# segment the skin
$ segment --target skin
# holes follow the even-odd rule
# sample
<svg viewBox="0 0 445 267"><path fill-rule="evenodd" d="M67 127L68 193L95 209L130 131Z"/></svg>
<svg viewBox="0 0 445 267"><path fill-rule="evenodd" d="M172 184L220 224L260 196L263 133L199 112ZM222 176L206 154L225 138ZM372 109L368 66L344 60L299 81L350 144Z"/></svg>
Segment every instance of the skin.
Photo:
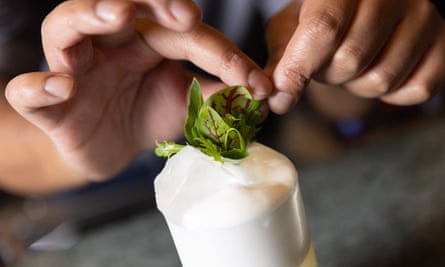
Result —
<svg viewBox="0 0 445 267"><path fill-rule="evenodd" d="M317 97L324 97L320 90L333 91L340 89L349 91L352 95L364 98L379 99L390 104L401 105L409 105L418 104L426 101L445 85L445 69L442 64L445 60L445 22L433 5L428 0L341 0L337 1L323 0L308 0L304 1L293 1L279 13L271 19L266 35L269 49L270 59L266 69L273 79L276 89L268 101L271 110L280 114L287 112L299 99L303 91L308 85L315 88ZM330 101L335 103L335 97Z"/></svg>
<svg viewBox="0 0 445 267"><path fill-rule="evenodd" d="M102 0L97 7L95 0L73 0L61 4L45 20L42 31L44 50L51 72L28 73L18 76L7 85L6 94L9 103L22 117L12 114L12 118L26 118L15 123L17 131L27 138L0 139L10 150L9 156L0 166L0 182L4 187L19 193L40 193L108 178L126 166L135 155L154 146L154 140L173 139L181 133L185 112L188 86L192 76L179 65L178 60L187 60L218 77L226 84L241 84L249 87L257 99L266 99L272 111L279 114L287 113L298 100L306 87L317 103L331 103L339 105L333 90L344 90L357 97L378 99L397 105L409 105L424 102L445 84L445 31L444 20L427 0L319 0L293 1L271 19L266 35L270 58L265 70L273 80L274 91L267 77L256 65L220 34L199 22L200 12L192 1L183 0L169 1L164 0L124 1ZM223 84L203 80L205 95ZM347 106L349 94L340 106ZM9 105L4 113L13 113Z"/></svg>
<svg viewBox="0 0 445 267"><path fill-rule="evenodd" d="M15 168L0 168L1 183L9 190L21 194L41 194L94 181L102 181L121 171L141 151L154 149L155 141L172 140L182 135L188 97L187 91L193 76L180 65L179 60L187 60L219 78L226 84L240 84L251 88L257 98L261 99L271 93L272 85L261 69L221 34L200 22L200 12L193 2L185 0L167 1L124 1L102 0L98 3L93 0L75 0L62 3L47 16L42 27L43 47L50 71L21 74L8 83L5 94L9 103L27 122L22 119L16 122L18 128L38 133L39 140L29 133L27 141L8 162ZM222 83L202 80L204 95L222 87ZM176 20L169 9L174 2L176 14L182 14L182 20ZM19 147L23 140L15 138L18 144L10 144L11 149ZM20 162L20 166L31 166L26 168L19 168L13 162ZM28 177L29 170L33 170L33 175ZM36 158L41 159L37 164Z"/></svg>

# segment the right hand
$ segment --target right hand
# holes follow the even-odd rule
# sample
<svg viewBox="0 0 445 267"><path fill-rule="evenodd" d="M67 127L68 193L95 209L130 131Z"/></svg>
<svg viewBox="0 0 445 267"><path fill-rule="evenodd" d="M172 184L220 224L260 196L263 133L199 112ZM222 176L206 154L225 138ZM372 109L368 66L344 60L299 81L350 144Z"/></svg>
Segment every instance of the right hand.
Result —
<svg viewBox="0 0 445 267"><path fill-rule="evenodd" d="M312 79L324 85L344 89L359 97L380 99L385 102L396 105L413 105L426 101L445 85L445 20L429 0L303 0L294 0L270 21L266 37L269 49L269 62L267 69L273 78L276 90L269 99L270 109L277 113L285 113L293 106ZM334 105L339 105L332 99L327 99Z"/></svg>

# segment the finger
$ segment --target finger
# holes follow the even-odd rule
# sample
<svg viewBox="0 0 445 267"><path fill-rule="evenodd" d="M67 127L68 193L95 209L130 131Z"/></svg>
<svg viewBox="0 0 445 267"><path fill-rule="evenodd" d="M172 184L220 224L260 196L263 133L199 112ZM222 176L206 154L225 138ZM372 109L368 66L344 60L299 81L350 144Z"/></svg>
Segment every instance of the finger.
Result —
<svg viewBox="0 0 445 267"><path fill-rule="evenodd" d="M424 57L410 78L397 90L381 97L384 102L397 105L412 105L425 102L441 89L445 89L445 70L443 64L445 61L445 23L442 23L442 29L438 36L438 38L428 52Z"/></svg>
<svg viewBox="0 0 445 267"><path fill-rule="evenodd" d="M58 116L57 109L50 108L67 101L74 95L74 80L68 75L52 73L37 72L19 75L9 82L6 88L5 95L8 101L15 110L25 118L44 130L51 126L58 120Z"/></svg>
<svg viewBox="0 0 445 267"><path fill-rule="evenodd" d="M46 18L42 26L42 37L46 56L51 69L60 72L71 72L85 70L93 63L93 42L88 37L94 36L95 45L117 46L128 41L135 36L134 25L137 14L146 15L148 9L148 15L158 22L176 30L186 30L194 26L200 19L200 10L191 0L154 0L148 1L96 0L77 0L64 2L54 9ZM167 14L175 13L177 16L181 15L181 21Z"/></svg>
<svg viewBox="0 0 445 267"><path fill-rule="evenodd" d="M379 97L397 88L408 77L430 46L437 32L440 20L432 5L428 3L417 8L415 16L404 17L388 44L382 51L376 60L368 69L355 79L345 84L345 87L355 94L364 97Z"/></svg>
<svg viewBox="0 0 445 267"><path fill-rule="evenodd" d="M348 27L354 13L356 1L341 0L337 1L321 0L316 0L312 1L305 1L302 6L300 15L299 24L273 74L274 83L277 90L269 100L269 104L272 110L277 113L283 113L289 110L301 93L302 89L306 87L313 74L325 65L334 52Z"/></svg>
<svg viewBox="0 0 445 267"><path fill-rule="evenodd" d="M180 31L187 31L193 28L201 20L202 16L201 11L199 7L194 1L190 0L137 0L140 4L148 9L149 15L153 20L157 22L163 26L173 30Z"/></svg>
<svg viewBox="0 0 445 267"><path fill-rule="evenodd" d="M301 4L297 1L291 1L288 5L270 19L267 25L265 36L268 55L268 59L265 67L263 68L268 75L272 76L274 70L282 57L285 50L294 32L298 25L299 16Z"/></svg>
<svg viewBox="0 0 445 267"><path fill-rule="evenodd" d="M45 53L49 66L53 71L64 72L74 72L87 69L93 62L93 55L94 51L92 41L89 37L93 35L115 34L109 37L120 42L125 42L130 36L133 30L136 11L133 3L126 1L103 0L98 2L94 0L79 0L77 1L65 1L53 10L45 19L42 26L42 40Z"/></svg>
<svg viewBox="0 0 445 267"><path fill-rule="evenodd" d="M368 67L382 49L399 24L401 16L401 12L394 12L394 9L401 9L400 4L393 1L360 1L355 15L347 34L332 58L329 64L317 78L318 80L332 84L341 84L346 82L357 76L367 67Z"/></svg>
<svg viewBox="0 0 445 267"><path fill-rule="evenodd" d="M269 96L272 90L272 85L269 79L256 63L254 62L224 36L212 28L203 24L188 32L178 33L159 26L146 20L138 22L138 28L142 35L147 45L163 56L170 59L177 60L186 60L191 62L203 70L221 79L225 84L232 85L242 85L251 89L253 94L256 99L261 100Z"/></svg>

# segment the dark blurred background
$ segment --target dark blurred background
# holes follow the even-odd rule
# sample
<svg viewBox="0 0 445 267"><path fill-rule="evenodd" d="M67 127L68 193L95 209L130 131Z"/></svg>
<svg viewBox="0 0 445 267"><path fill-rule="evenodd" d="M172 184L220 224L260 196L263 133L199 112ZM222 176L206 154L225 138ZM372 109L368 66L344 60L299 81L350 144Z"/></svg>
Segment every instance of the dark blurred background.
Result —
<svg viewBox="0 0 445 267"><path fill-rule="evenodd" d="M318 112L306 95L293 111L283 116L270 115L263 126L258 140L286 154L298 167L307 214L320 266L362 267L371 266L445 266L445 201L443 191L445 184L445 146L442 141L445 132L444 95L440 94L425 104L409 107L396 107L377 102L373 103L362 116L334 119ZM152 181L165 162L148 152L136 159L132 165L108 182L41 197L19 197L0 191L0 264L19 267L34 266L163 266L167 267L180 266L165 224L154 206ZM17 74L44 68L40 42L40 24L43 18L59 1L0 0L0 77L6 81ZM252 27L246 29L246 37L236 41L242 49L262 65L266 59L263 37L264 19L259 11L254 10L250 16ZM225 18L217 4L222 1L208 1L204 8L214 11L205 13L205 21L221 28ZM444 1L436 1L443 11Z"/></svg>

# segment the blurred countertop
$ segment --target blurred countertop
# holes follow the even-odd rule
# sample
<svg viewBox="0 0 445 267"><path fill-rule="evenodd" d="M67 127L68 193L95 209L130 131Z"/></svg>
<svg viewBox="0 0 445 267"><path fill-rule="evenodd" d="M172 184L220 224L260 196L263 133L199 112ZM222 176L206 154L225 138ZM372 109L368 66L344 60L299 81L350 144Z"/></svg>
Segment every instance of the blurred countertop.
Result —
<svg viewBox="0 0 445 267"><path fill-rule="evenodd" d="M311 232L320 267L360 267L375 266L408 267L412 266L433 267L445 266L445 120L442 116L429 119L428 123L419 123L393 135L389 135L374 142L367 142L343 152L341 156L313 164L305 164L299 168L299 179ZM14 267L50 267L54 266L79 267L112 267L116 266L141 267L179 267L180 263L166 225L158 211L154 209L152 203L148 203L144 211L84 233L75 245L67 250L47 252L35 251L27 251L21 259Z"/></svg>

